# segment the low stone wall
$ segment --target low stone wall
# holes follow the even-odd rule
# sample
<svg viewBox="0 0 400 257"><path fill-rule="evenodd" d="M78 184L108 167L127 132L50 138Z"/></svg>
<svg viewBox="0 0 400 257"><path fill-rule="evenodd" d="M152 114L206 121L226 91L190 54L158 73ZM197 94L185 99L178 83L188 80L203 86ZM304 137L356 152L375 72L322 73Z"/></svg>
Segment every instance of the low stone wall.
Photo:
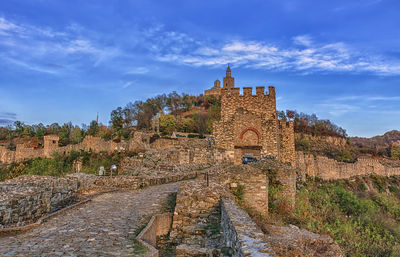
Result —
<svg viewBox="0 0 400 257"><path fill-rule="evenodd" d="M53 212L66 206L76 200L78 187L78 181L69 179L49 177L33 176L25 176L0 183L0 228L4 228L18 226L22 226L35 221L45 214Z"/></svg>
<svg viewBox="0 0 400 257"><path fill-rule="evenodd" d="M374 159L367 157L361 157L354 163L339 162L324 156L315 156L311 154L302 152L296 152L296 167L298 168L301 179L305 180L307 175L311 177L318 177L325 180L346 179L356 176L371 175L385 176L387 177L395 175L400 175L400 167L395 167L387 165L383 165L378 159Z"/></svg>
<svg viewBox="0 0 400 257"><path fill-rule="evenodd" d="M226 194L225 188L220 184L213 182L207 183L201 179L193 181L188 181L180 185L177 194L176 204L174 212L172 228L170 238L176 243L180 245L186 245L195 247L199 249L205 248L206 242L206 231L203 226L211 223L218 219L219 211L219 202L221 195ZM176 256L179 256L178 251Z"/></svg>
<svg viewBox="0 0 400 257"><path fill-rule="evenodd" d="M225 246L231 248L233 252L232 256L235 257L251 256L258 257L262 257L275 256L275 254L265 240L264 235L260 228L254 223L246 212L239 208L233 200L224 197L221 201L221 225L223 232L223 238Z"/></svg>
<svg viewBox="0 0 400 257"><path fill-rule="evenodd" d="M137 240L148 248L149 248L150 252L145 257L158 257L159 255L158 250L155 248L157 243L157 237L168 234L171 227L172 221L172 213L167 213L163 214L159 214L152 217L152 218L143 231L138 235Z"/></svg>
<svg viewBox="0 0 400 257"><path fill-rule="evenodd" d="M77 200L78 193L90 191L103 191L106 189L126 189L133 190L142 188L148 186L170 183L197 177L201 173L197 172L192 172L185 174L172 174L161 177L136 177L130 176L102 177L80 173L71 174L66 178L61 178L45 176L26 176L20 177L0 183L0 228L15 227L19 227L34 222L44 215L58 210Z"/></svg>
<svg viewBox="0 0 400 257"><path fill-rule="evenodd" d="M243 199L246 205L251 208L265 214L268 213L268 179L267 175L263 173L260 169L254 168L248 165L242 165L238 166L228 166L224 168L220 169L219 175L217 174L219 182L223 184L228 186L231 190L238 190L238 186L243 186ZM214 177L214 174L210 175Z"/></svg>

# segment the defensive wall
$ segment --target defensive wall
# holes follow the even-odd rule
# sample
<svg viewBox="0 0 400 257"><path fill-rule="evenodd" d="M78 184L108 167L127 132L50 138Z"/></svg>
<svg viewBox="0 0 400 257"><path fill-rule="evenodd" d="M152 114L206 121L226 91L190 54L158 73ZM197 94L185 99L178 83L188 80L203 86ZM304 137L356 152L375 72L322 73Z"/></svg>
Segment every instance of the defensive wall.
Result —
<svg viewBox="0 0 400 257"><path fill-rule="evenodd" d="M145 149L145 142L149 141L145 138L149 135L137 131L134 138L126 142L117 143L111 140L107 141L102 139L102 138L90 136L86 136L82 142L77 144L72 144L62 147L58 146L59 137L55 135L48 135L44 136L44 147L38 149L31 147L27 147L23 144L17 144L15 151L9 150L4 146L0 146L0 163L9 163L23 161L23 160L41 157L51 157L55 153L68 153L72 151L82 151L80 150L99 152L103 151L107 152L120 151L134 151L138 149Z"/></svg>
<svg viewBox="0 0 400 257"><path fill-rule="evenodd" d="M400 175L400 161L395 165L384 164L381 160L368 157L360 157L356 162L352 163L340 162L324 156L315 156L312 154L299 151L300 152L296 152L296 166L298 169L299 175L303 181L307 176L314 177L318 177L324 180L347 179L357 176L372 175L383 176L387 177L395 175Z"/></svg>
<svg viewBox="0 0 400 257"><path fill-rule="evenodd" d="M83 192L103 191L105 189L128 189L132 190L154 185L170 183L194 178L200 175L201 171L197 172L190 172L178 174L166 174L162 176L148 176L144 177L140 176L135 177L131 176L103 177L79 173L71 174L64 178L51 177L47 176L24 176L9 180L0 183L0 229L4 228L24 226L37 220L44 215L58 210L77 200L78 193Z"/></svg>

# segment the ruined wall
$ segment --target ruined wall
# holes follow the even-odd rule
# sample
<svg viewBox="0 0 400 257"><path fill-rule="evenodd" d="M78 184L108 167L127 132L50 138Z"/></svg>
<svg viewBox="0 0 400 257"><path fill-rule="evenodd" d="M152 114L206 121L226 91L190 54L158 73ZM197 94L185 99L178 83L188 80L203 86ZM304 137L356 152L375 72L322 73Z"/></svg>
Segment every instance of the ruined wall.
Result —
<svg viewBox="0 0 400 257"><path fill-rule="evenodd" d="M234 201L228 198L223 198L221 201L221 225L223 233L223 241L225 246L231 248L233 252L232 256L244 257L245 256L263 256L267 257L271 256L275 256L275 254L264 238L264 234L259 227L255 224L247 213L238 207Z"/></svg>
<svg viewBox="0 0 400 257"><path fill-rule="evenodd" d="M24 176L0 183L0 228L4 228L12 226L22 226L35 221L42 216L47 213L53 212L67 205L76 199L76 193L78 189L78 183L76 180L60 178L37 176Z"/></svg>
<svg viewBox="0 0 400 257"><path fill-rule="evenodd" d="M224 171L217 174L212 174L212 176L216 176L219 182L225 185L233 191L237 190L239 186L243 186L243 201L246 205L246 206L259 212L259 213L268 214L268 179L267 175L260 170L247 165L242 165L240 166L228 166Z"/></svg>
<svg viewBox="0 0 400 257"><path fill-rule="evenodd" d="M322 156L315 156L309 153L305 153L298 151L300 152L296 152L296 166L299 170L299 174L304 181L307 175L311 177L318 177L325 180L342 179L347 179L355 176L370 175L386 176L386 177L394 175L400 175L400 162L398 167L386 165L382 164L378 159L373 159L369 157L361 157L354 163L339 162L333 159Z"/></svg>
<svg viewBox="0 0 400 257"><path fill-rule="evenodd" d="M138 237L143 240L155 247L157 246L157 237L162 235L166 235L168 234L171 227L173 214L171 213L166 213L162 214L154 215L144 230L140 233Z"/></svg>
<svg viewBox="0 0 400 257"><path fill-rule="evenodd" d="M150 139L148 135L137 131L134 138L126 142L117 143L110 140L108 141L98 137L86 136L82 142L77 144L72 144L61 147L58 146L59 137L55 135L48 135L44 136L44 147L41 149L36 149L31 147L27 147L23 144L18 144L16 147L16 151L9 150L2 146L0 146L0 163L9 163L21 161L34 158L43 157L51 158L55 152L62 153L68 153L72 151L82 151L80 150L98 152L105 151L103 152L124 151L135 151L148 148Z"/></svg>
<svg viewBox="0 0 400 257"><path fill-rule="evenodd" d="M170 238L179 245L187 245L199 248L204 248L206 244L206 239L204 226L218 220L219 214L219 202L221 195L226 194L225 188L217 183L213 182L208 185L203 181L199 180L193 181L186 181L181 184L178 190L177 195ZM180 250L183 252L184 248Z"/></svg>
<svg viewBox="0 0 400 257"><path fill-rule="evenodd" d="M295 150L295 142L294 129L294 125L292 121L288 122L283 121L279 121L279 126L280 134L279 132L280 140L280 154L279 152L280 157L280 161L284 163L288 162L292 164L292 166L295 166L296 162L295 161L296 157Z"/></svg>

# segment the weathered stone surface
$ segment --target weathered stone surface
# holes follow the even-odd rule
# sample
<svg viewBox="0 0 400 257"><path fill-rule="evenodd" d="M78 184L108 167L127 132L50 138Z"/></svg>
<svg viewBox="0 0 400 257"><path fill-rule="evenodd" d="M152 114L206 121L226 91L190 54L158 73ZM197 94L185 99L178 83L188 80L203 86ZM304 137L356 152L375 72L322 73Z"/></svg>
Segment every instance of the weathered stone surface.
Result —
<svg viewBox="0 0 400 257"><path fill-rule="evenodd" d="M71 210L62 215L54 217L39 227L25 233L14 236L0 238L0 255L5 256L118 256L132 256L132 243L131 239L135 237L135 233L136 229L144 224L150 216L160 212L164 203L167 199L168 194L176 191L179 183L151 187L136 191L112 193L104 194L95 198L90 202L76 209Z"/></svg>
<svg viewBox="0 0 400 257"><path fill-rule="evenodd" d="M293 122L284 122L278 120L276 109L276 101L275 88L270 86L266 95L264 87L257 87L255 96L252 93L252 87L243 87L243 95L240 95L240 88L235 87L233 77L231 77L231 70L227 71L224 81L223 88L217 90L221 100L221 119L213 125L213 134L215 137L216 147L225 150L224 154L226 159L238 164L244 154L251 154L258 158L261 156L272 156L283 162L289 162L295 165L294 132Z"/></svg>
<svg viewBox="0 0 400 257"><path fill-rule="evenodd" d="M326 235L321 235L313 233L304 229L300 229L294 225L284 226L286 227L278 226L266 225L265 228L268 232L266 235L266 239L276 253L280 256L286 256L290 257L301 256L328 257L340 257L344 256L341 251L338 245L334 242L332 238Z"/></svg>
<svg viewBox="0 0 400 257"><path fill-rule="evenodd" d="M221 224L223 231L223 237L224 245L231 248L235 257L250 256L259 257L276 256L271 247L264 238L264 234L251 219L247 213L237 206L235 202L228 198L223 198L221 202Z"/></svg>
<svg viewBox="0 0 400 257"><path fill-rule="evenodd" d="M299 175L302 180L305 180L307 175L311 177L318 177L325 180L346 179L356 176L370 175L387 176L400 175L400 167L392 166L382 163L379 159L375 159L368 157L361 157L354 163L339 162L324 156L315 156L311 154L300 152L296 152L296 165L299 170Z"/></svg>
<svg viewBox="0 0 400 257"><path fill-rule="evenodd" d="M178 244L183 244L195 246L202 248L208 247L207 240L207 233L206 228L212 224L218 224L220 211L219 206L220 196L227 194L226 189L221 185L211 181L207 187L207 181L199 180L187 181L182 183L178 190L176 203L173 220L172 229L170 236L173 241Z"/></svg>
<svg viewBox="0 0 400 257"><path fill-rule="evenodd" d="M78 189L78 183L75 179L58 178L43 176L24 176L0 183L0 228L26 225L27 223L34 222L44 214L53 212L75 201L77 197L76 193Z"/></svg>

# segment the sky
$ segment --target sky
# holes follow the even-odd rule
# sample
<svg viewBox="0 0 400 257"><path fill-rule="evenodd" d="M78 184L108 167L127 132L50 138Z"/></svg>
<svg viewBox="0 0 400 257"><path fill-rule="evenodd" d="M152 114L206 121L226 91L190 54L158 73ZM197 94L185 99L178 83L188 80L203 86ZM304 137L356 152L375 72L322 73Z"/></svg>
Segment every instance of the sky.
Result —
<svg viewBox="0 0 400 257"><path fill-rule="evenodd" d="M19 120L29 124L44 124L72 122L77 125L88 124L99 115L99 121L107 125L112 110L127 103L174 91L198 95L213 86L214 80L223 78L228 62L237 86L275 86L277 95L277 108L281 110L292 109L327 119L346 129L349 135L369 137L400 128L400 0L279 0L201 0L84 0L0 0L0 126L5 126Z"/></svg>

